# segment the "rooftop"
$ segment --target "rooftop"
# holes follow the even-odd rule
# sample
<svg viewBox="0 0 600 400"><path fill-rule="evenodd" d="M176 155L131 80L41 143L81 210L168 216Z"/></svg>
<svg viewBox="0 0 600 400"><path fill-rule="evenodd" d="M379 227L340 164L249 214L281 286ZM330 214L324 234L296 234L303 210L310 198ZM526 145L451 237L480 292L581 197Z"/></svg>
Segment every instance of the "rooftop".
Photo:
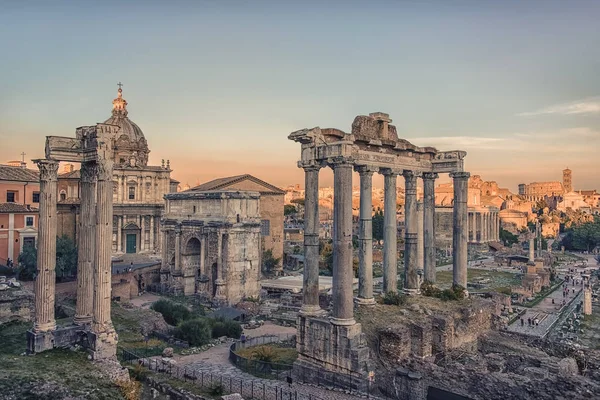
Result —
<svg viewBox="0 0 600 400"><path fill-rule="evenodd" d="M38 212L38 209L25 205L18 203L0 203L0 213L23 213Z"/></svg>
<svg viewBox="0 0 600 400"><path fill-rule="evenodd" d="M24 182L39 183L39 171L20 167L4 165L0 165L0 181L11 181Z"/></svg>
<svg viewBox="0 0 600 400"><path fill-rule="evenodd" d="M227 187L243 181L248 180L265 187L266 190L260 192L262 193L266 192L271 193L285 194L285 192L279 188L255 177L251 175L247 174L232 176L230 177L220 178L210 181L189 189L189 191L206 191L219 190L227 188Z"/></svg>

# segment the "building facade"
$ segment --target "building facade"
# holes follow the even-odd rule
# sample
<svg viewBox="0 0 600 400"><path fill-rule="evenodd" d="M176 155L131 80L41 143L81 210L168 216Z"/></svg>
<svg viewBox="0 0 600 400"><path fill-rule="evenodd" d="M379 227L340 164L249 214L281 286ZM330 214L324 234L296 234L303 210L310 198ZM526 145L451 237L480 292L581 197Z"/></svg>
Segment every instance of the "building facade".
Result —
<svg viewBox="0 0 600 400"><path fill-rule="evenodd" d="M261 223L260 196L259 192L218 190L210 191L191 190L166 195L166 211L162 223L163 251L161 273L161 289L170 293L187 295L198 294L219 304L233 305L248 297L257 297L259 293L261 237Z"/></svg>
<svg viewBox="0 0 600 400"><path fill-rule="evenodd" d="M133 253L160 253L160 220L164 210L164 195L176 190L178 182L170 178L171 170L169 161L158 166L148 165L149 147L142 131L128 116L127 102L122 96L122 89L119 88L117 97L113 101L112 116L103 123L120 127L115 145L113 175L113 221L112 250L114 254ZM59 234L65 234L75 239L77 235L81 178L79 170L69 167L59 176L58 191Z"/></svg>

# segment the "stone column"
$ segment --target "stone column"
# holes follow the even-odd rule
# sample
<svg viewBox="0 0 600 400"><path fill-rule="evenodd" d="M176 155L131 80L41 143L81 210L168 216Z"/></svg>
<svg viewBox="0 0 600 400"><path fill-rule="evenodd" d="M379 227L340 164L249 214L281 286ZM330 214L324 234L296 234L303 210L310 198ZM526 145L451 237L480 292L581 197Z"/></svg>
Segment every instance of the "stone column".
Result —
<svg viewBox="0 0 600 400"><path fill-rule="evenodd" d="M174 270L178 272L182 271L180 258L181 260L181 229L179 226L175 231L175 263ZM219 256L221 253L221 237L219 234ZM220 263L220 255L218 261L216 262ZM219 275L219 268L217 272Z"/></svg>
<svg viewBox="0 0 600 400"><path fill-rule="evenodd" d="M122 202L123 192L123 183L122 185L123 177L121 176L117 176L117 202Z"/></svg>
<svg viewBox="0 0 600 400"><path fill-rule="evenodd" d="M117 252L121 252L122 250L122 230L123 226L122 225L122 220L123 222L122 216L117 216Z"/></svg>
<svg viewBox="0 0 600 400"><path fill-rule="evenodd" d="M91 325L93 314L94 284L94 257L96 238L95 213L96 179L96 165L92 162L85 162L81 164L81 195L80 202L81 206L78 242L77 290L76 310L74 321L75 325Z"/></svg>
<svg viewBox="0 0 600 400"><path fill-rule="evenodd" d="M467 262L468 258L467 247L467 210L468 188L468 180L471 175L467 172L456 172L449 175L453 178L454 194L453 219L453 285L458 285L462 287L466 290L467 286Z"/></svg>
<svg viewBox="0 0 600 400"><path fill-rule="evenodd" d="M405 275L404 290L409 294L414 294L419 292L417 269L418 264L417 255L418 254L417 245L418 220L417 213L417 200L416 196L417 188L417 177L414 171L405 170L403 174L405 181L405 246L404 259Z"/></svg>
<svg viewBox="0 0 600 400"><path fill-rule="evenodd" d="M216 287L215 300L220 301L224 301L227 297L225 291L225 287L226 282L223 276L223 270L222 272L223 264L223 236L222 232L218 231L217 234L217 245L218 249L217 254L217 276L215 282Z"/></svg>
<svg viewBox="0 0 600 400"><path fill-rule="evenodd" d="M146 249L146 219L144 215L143 214L140 218L140 227L141 225L140 234L140 251L145 251Z"/></svg>
<svg viewBox="0 0 600 400"><path fill-rule="evenodd" d="M424 269L424 218L424 206L423 201L417 201L417 207L416 205L417 213L417 271Z"/></svg>
<svg viewBox="0 0 600 400"><path fill-rule="evenodd" d="M108 143L102 143L98 151L97 170L96 231L96 238L94 266L94 311L92 329L97 335L99 340L96 345L96 353L95 358L106 358L116 353L116 333L111 321L111 285L112 275L111 266L113 215L112 177L113 167L112 153ZM105 157L100 157L101 153Z"/></svg>
<svg viewBox="0 0 600 400"><path fill-rule="evenodd" d="M360 211L359 234L359 290L357 303L363 305L371 305L376 304L373 295L373 262L372 213L372 177L376 169L366 166L358 166L354 169L360 174Z"/></svg>
<svg viewBox="0 0 600 400"><path fill-rule="evenodd" d="M333 309L331 322L336 325L351 325L355 324L353 313L353 272L352 219L352 178L353 164L343 159L335 161L332 165L334 172L334 223L333 256L333 282L332 287Z"/></svg>
<svg viewBox="0 0 600 400"><path fill-rule="evenodd" d="M56 329L54 310L55 304L55 282L57 221L56 217L57 213L56 199L57 193L57 180L58 162L49 160L36 160L40 173L40 192L37 255L37 275L35 281L35 311L33 332L38 333L52 331Z"/></svg>
<svg viewBox="0 0 600 400"><path fill-rule="evenodd" d="M535 261L535 248L534 239L533 235L530 234L529 243L529 247L528 262L533 264Z"/></svg>
<svg viewBox="0 0 600 400"><path fill-rule="evenodd" d="M206 250L206 242L207 244L206 236L204 233L201 237L200 261L200 267L201 274L206 275L208 275L208 271L207 273L205 266Z"/></svg>
<svg viewBox="0 0 600 400"><path fill-rule="evenodd" d="M154 236L154 232L155 228L154 223L155 218L152 214L150 217L150 222L149 241L149 250L153 252L155 251L155 245L154 240L155 242Z"/></svg>
<svg viewBox="0 0 600 400"><path fill-rule="evenodd" d="M304 256L303 293L303 303L300 312L305 315L314 315L322 313L319 303L319 217L318 195L319 175L320 166L316 165L308 165L303 167L305 174L305 194L304 237Z"/></svg>
<svg viewBox="0 0 600 400"><path fill-rule="evenodd" d="M423 217L424 249L424 280L434 283L436 282L436 257L435 234L434 222L435 218L435 181L438 177L438 173L423 173L424 193L423 205L424 211Z"/></svg>
<svg viewBox="0 0 600 400"><path fill-rule="evenodd" d="M393 292L397 292L397 221L396 217L397 201L397 176L399 171L387 168L383 168L379 171L384 175L384 242L383 265L383 293Z"/></svg>

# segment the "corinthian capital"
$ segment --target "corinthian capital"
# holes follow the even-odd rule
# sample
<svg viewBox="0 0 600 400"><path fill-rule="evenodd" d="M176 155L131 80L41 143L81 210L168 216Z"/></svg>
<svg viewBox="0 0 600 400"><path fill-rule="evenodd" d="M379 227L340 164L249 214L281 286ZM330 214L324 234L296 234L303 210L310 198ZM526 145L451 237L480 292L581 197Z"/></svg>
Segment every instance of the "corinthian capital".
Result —
<svg viewBox="0 0 600 400"><path fill-rule="evenodd" d="M449 174L450 177L457 180L463 179L467 179L471 176L469 172L461 171L458 172L453 172Z"/></svg>
<svg viewBox="0 0 600 400"><path fill-rule="evenodd" d="M97 175L97 167L96 163L90 162L85 162L81 164L81 181L84 183L93 183L96 181Z"/></svg>
<svg viewBox="0 0 600 400"><path fill-rule="evenodd" d="M112 181L113 175L113 165L114 163L112 159L105 159L103 160L98 160L96 165L97 173L97 179L100 181Z"/></svg>
<svg viewBox="0 0 600 400"><path fill-rule="evenodd" d="M42 159L38 160L34 160L38 167L40 172L40 181L48 182L53 181L57 181L57 173L59 164L57 161Z"/></svg>
<svg viewBox="0 0 600 400"><path fill-rule="evenodd" d="M438 173L432 172L424 172L422 175L422 179L425 180L433 180L438 179L439 176Z"/></svg>

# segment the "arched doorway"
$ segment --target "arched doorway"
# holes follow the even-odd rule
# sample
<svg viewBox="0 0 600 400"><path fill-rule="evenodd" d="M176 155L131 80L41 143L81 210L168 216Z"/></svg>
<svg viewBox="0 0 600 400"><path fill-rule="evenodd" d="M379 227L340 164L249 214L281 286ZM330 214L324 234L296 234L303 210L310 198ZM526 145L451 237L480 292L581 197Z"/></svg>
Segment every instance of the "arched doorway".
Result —
<svg viewBox="0 0 600 400"><path fill-rule="evenodd" d="M139 248L140 228L134 223L128 223L123 229L122 236L124 243L125 253L137 253Z"/></svg>
<svg viewBox="0 0 600 400"><path fill-rule="evenodd" d="M197 270L200 266L201 243L198 238L192 236L188 241L182 254L182 258L181 262L183 267L189 270Z"/></svg>

